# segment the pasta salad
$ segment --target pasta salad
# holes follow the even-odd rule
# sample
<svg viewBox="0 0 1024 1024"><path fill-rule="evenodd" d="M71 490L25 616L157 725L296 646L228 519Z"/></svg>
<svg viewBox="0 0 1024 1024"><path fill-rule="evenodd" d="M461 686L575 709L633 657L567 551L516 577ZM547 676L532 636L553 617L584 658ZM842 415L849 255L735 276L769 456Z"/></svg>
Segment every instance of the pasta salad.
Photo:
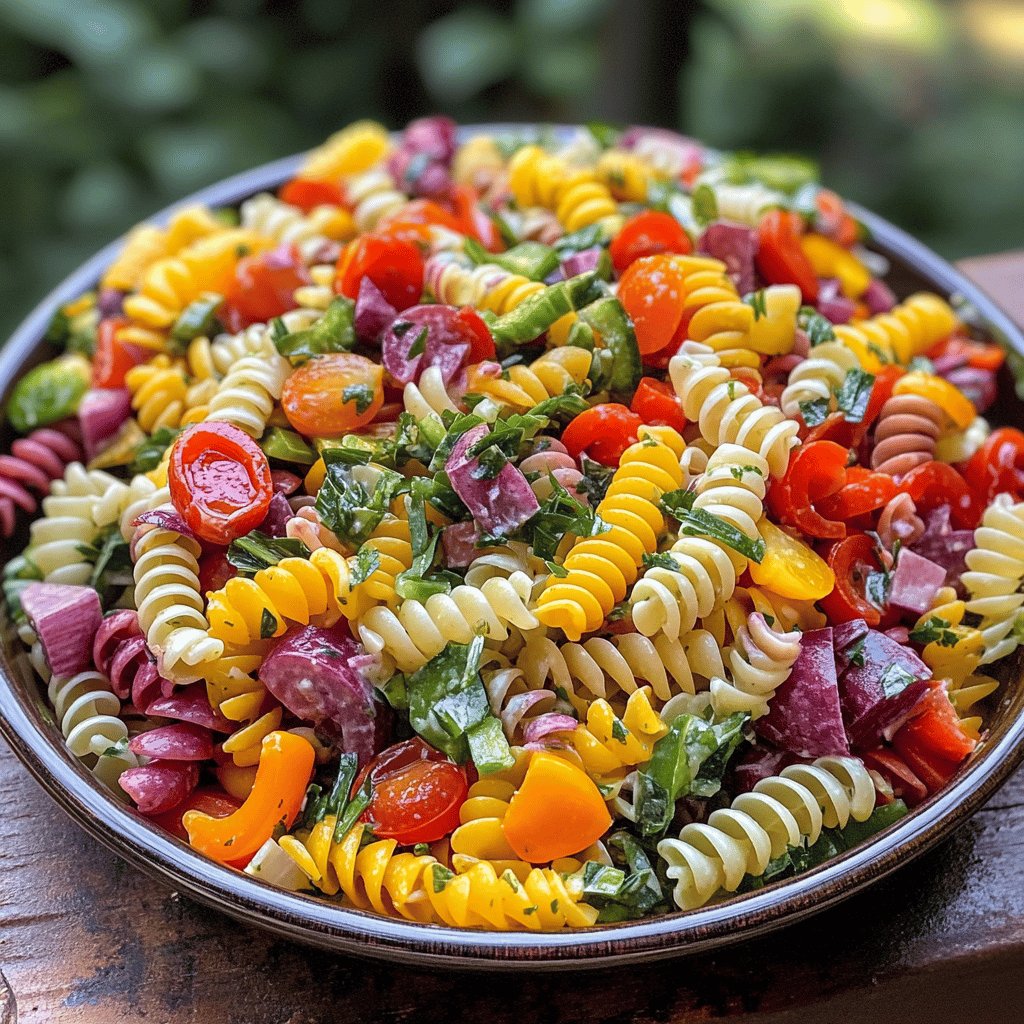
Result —
<svg viewBox="0 0 1024 1024"><path fill-rule="evenodd" d="M3 571L6 606L71 752L138 813L208 857L270 883L405 920L472 928L558 931L702 906L804 871L866 839L944 786L985 736L984 702L999 686L989 667L1013 653L1024 635L1024 433L986 422L1004 355L939 294L895 295L860 223L801 159L722 154L661 129L459 134L450 119L430 116L393 135L371 121L348 126L307 156L292 179L231 209L188 208L131 232L96 288L60 309L47 336L58 353L20 378L5 407L17 439L0 459L0 531L11 540L28 524L28 546Z"/></svg>

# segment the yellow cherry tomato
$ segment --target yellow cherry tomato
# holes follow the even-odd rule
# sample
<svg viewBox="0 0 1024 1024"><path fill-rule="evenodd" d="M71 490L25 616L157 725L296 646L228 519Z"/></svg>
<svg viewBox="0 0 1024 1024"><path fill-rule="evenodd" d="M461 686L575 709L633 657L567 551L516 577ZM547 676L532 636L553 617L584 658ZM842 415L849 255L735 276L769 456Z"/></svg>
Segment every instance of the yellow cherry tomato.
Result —
<svg viewBox="0 0 1024 1024"><path fill-rule="evenodd" d="M828 564L803 542L792 537L766 519L762 519L758 527L766 546L765 554L760 563L749 562L749 572L754 582L769 589L780 596L796 600L820 600L831 592L835 584L835 577Z"/></svg>
<svg viewBox="0 0 1024 1024"><path fill-rule="evenodd" d="M338 436L369 424L383 405L383 367L367 358L353 353L335 353L313 359L296 369L286 381L281 398L282 407L292 427L304 435Z"/></svg>

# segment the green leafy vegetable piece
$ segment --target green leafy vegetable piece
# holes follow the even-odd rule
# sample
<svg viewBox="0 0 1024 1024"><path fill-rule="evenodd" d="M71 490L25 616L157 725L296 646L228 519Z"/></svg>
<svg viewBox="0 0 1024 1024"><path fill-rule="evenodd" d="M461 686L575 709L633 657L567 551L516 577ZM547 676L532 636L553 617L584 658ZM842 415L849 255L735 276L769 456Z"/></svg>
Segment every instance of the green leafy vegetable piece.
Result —
<svg viewBox="0 0 1024 1024"><path fill-rule="evenodd" d="M915 681L915 677L894 661L883 670L880 680L880 686L887 699L899 694L908 686Z"/></svg>
<svg viewBox="0 0 1024 1024"><path fill-rule="evenodd" d="M364 545L357 554L351 576L351 586L354 587L366 581L380 566L381 558L378 550Z"/></svg>
<svg viewBox="0 0 1024 1024"><path fill-rule="evenodd" d="M812 307L808 306L802 306L799 311L797 320L798 326L807 334L809 342L812 347L835 340L835 334L832 323L824 316Z"/></svg>
<svg viewBox="0 0 1024 1024"><path fill-rule="evenodd" d="M129 544L122 537L118 523L114 523L104 532L96 543L98 554L94 563L89 585L99 593L102 603L106 608L112 591L129 585L133 582L132 563Z"/></svg>
<svg viewBox="0 0 1024 1024"><path fill-rule="evenodd" d="M754 312L755 321L767 316L766 293L764 289L759 289L748 294L743 297L743 302L751 307Z"/></svg>
<svg viewBox="0 0 1024 1024"><path fill-rule="evenodd" d="M364 383L360 383L346 386L342 391L341 396L342 404L354 402L357 415L362 415L372 404L376 395L375 389Z"/></svg>
<svg viewBox="0 0 1024 1024"><path fill-rule="evenodd" d="M591 121L586 123L586 128L597 144L603 149L607 149L616 145L622 134L620 129L606 122L600 121Z"/></svg>
<svg viewBox="0 0 1024 1024"><path fill-rule="evenodd" d="M663 509L680 522L680 532L689 536L706 536L720 541L753 561L760 563L764 556L766 548L764 541L760 538L753 540L718 516L693 507L695 492L681 489L663 494L660 503Z"/></svg>
<svg viewBox="0 0 1024 1024"><path fill-rule="evenodd" d="M204 293L185 307L178 317L171 329L170 336L176 350L181 352L194 339L201 336L211 337L220 332L221 326L216 314L223 301L223 296L213 293Z"/></svg>
<svg viewBox="0 0 1024 1024"><path fill-rule="evenodd" d="M161 462L166 451L181 432L181 428L160 427L156 430L136 448L133 459L128 468L131 474L146 473L156 468Z"/></svg>
<svg viewBox="0 0 1024 1024"><path fill-rule="evenodd" d="M261 615L260 634L261 639L268 639L274 636L279 625L277 618L268 609L264 608Z"/></svg>
<svg viewBox="0 0 1024 1024"><path fill-rule="evenodd" d="M324 481L316 498L315 507L323 523L338 536L353 545L362 544L379 524L388 510L393 499L408 486L405 478L395 471L382 468L378 470L376 480L370 492L353 476L353 468L342 463L329 463Z"/></svg>
<svg viewBox="0 0 1024 1024"><path fill-rule="evenodd" d="M274 341L279 353L295 364L319 355L350 351L355 347L356 339L354 328L354 301L348 298L340 296L335 298L319 320L307 329L291 333L274 333Z"/></svg>
<svg viewBox="0 0 1024 1024"><path fill-rule="evenodd" d="M7 402L6 415L13 428L23 434L73 415L77 410L79 402L90 385L91 369L87 361L77 354L60 357L35 367L17 381Z"/></svg>
<svg viewBox="0 0 1024 1024"><path fill-rule="evenodd" d="M814 427L824 422L830 412L830 401L826 398L818 398L818 399L799 401L799 407L802 418L808 427Z"/></svg>
<svg viewBox="0 0 1024 1024"><path fill-rule="evenodd" d="M863 420L872 392L875 379L874 375L858 368L849 370L837 394L837 406L848 422L858 423Z"/></svg>
<svg viewBox="0 0 1024 1024"><path fill-rule="evenodd" d="M580 467L584 477L576 485L576 492L586 496L590 506L596 508L604 498L614 474L614 468L606 466L588 457L585 453L581 453L580 460Z"/></svg>
<svg viewBox="0 0 1024 1024"><path fill-rule="evenodd" d="M282 559L291 557L308 558L311 552L302 541L292 538L273 538L255 529L248 534L231 542L227 554L228 562L242 573L252 574L279 563Z"/></svg>
<svg viewBox="0 0 1024 1024"><path fill-rule="evenodd" d="M553 559L557 548L563 536L568 533L581 537L592 536L606 531L607 527L599 518L591 507L584 504L570 494L555 478L551 475L552 491L541 504L539 509L523 527L522 534L532 545L537 556L543 559Z"/></svg>
<svg viewBox="0 0 1024 1024"><path fill-rule="evenodd" d="M719 218L717 199L713 188L708 183L701 183L696 186L691 194L692 213L697 226L704 228Z"/></svg>
<svg viewBox="0 0 1024 1024"><path fill-rule="evenodd" d="M667 552L657 552L653 554L643 554L643 565L645 569L656 568L660 568L667 569L671 571L679 571L679 566L675 559Z"/></svg>
<svg viewBox="0 0 1024 1024"><path fill-rule="evenodd" d="M933 615L909 632L909 640L922 646L933 642L943 647L955 647L958 642L958 635L952 628L950 622L937 615Z"/></svg>

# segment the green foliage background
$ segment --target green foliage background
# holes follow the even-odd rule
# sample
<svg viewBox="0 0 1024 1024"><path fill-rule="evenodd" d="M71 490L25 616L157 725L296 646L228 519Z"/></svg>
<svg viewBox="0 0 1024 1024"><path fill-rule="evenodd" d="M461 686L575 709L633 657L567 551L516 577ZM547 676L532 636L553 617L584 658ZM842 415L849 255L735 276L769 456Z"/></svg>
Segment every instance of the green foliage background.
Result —
<svg viewBox="0 0 1024 1024"><path fill-rule="evenodd" d="M948 256L1020 246L1024 229L1024 130L1024 21L1005 0L945 3L934 0L860 0L854 5L803 0L516 0L464 3L429 0L214 0L0 0L0 338L64 272L132 224L179 197L231 173L306 147L355 117L373 116L396 128L415 115L443 109L461 120L603 120L668 124L720 146L799 151L821 160L827 182L915 232Z"/></svg>

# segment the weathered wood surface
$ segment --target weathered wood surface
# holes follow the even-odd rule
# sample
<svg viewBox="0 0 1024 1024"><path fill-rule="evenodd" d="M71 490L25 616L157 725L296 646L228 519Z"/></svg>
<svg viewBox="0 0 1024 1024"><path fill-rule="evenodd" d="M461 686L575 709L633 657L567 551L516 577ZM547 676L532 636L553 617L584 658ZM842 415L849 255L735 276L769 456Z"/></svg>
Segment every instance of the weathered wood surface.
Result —
<svg viewBox="0 0 1024 1024"><path fill-rule="evenodd" d="M497 977L394 967L311 951L241 925L180 897L128 867L66 820L0 741L0 965L11 988L20 1024L117 1024L124 1021L215 1024L336 1024L352 1022L446 1022L608 1024L703 1021L729 1017L751 1024L829 1024L840 1021L929 1024L1001 1024L1024 1019L1024 771L1018 773L954 839L873 888L808 922L712 955L582 975ZM1024 280L1024 255L1008 259L975 261L966 269L997 298ZM0 981L0 1024L13 1020L10 997Z"/></svg>

